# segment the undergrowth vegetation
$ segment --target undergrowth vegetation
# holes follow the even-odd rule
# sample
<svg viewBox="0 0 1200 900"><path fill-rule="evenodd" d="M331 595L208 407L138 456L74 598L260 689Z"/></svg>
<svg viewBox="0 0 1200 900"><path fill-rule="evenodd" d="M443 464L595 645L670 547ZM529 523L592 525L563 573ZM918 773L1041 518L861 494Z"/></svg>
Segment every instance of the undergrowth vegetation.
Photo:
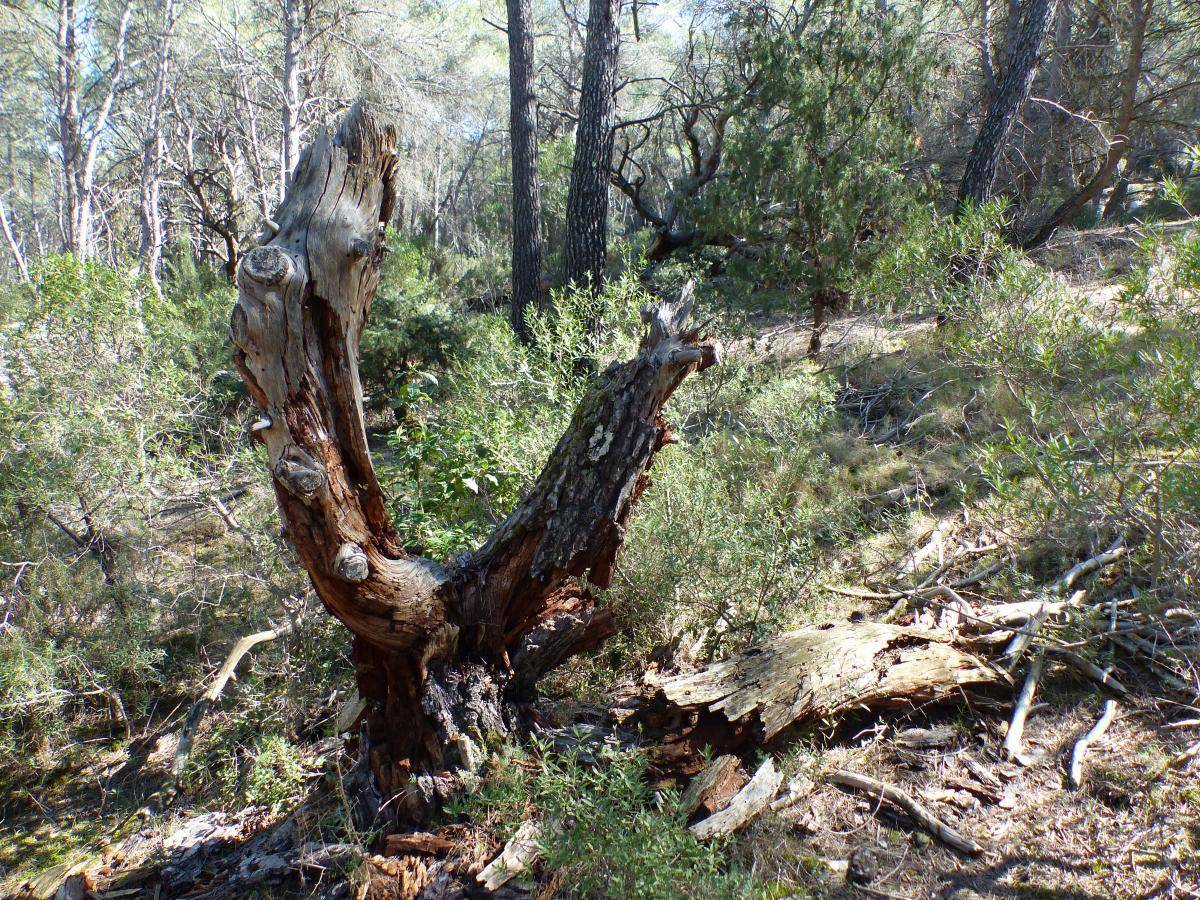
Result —
<svg viewBox="0 0 1200 900"><path fill-rule="evenodd" d="M895 569L951 520L1003 545L995 582L1015 592L1041 583L1120 534L1139 536L1128 574L1141 603L1160 605L1195 595L1200 537L1200 235L1148 228L1118 291L1099 294L1008 248L995 236L1006 210L989 206L953 222L915 208L904 231L884 238L853 285L857 306L839 349L813 360L793 319L734 306L719 278L699 285L699 316L728 341L725 364L684 385L668 411L680 440L657 458L605 602L616 611L620 633L600 652L555 677L549 689L584 703L653 664L701 664L793 626L881 608L830 589L845 584L889 585L921 568ZM219 339L231 294L181 267L164 300L118 271L58 258L40 265L32 286L5 287L0 395L0 600L0 745L6 780L5 818L34 814L22 783L55 784L49 773L125 751L168 760L181 716L234 639L271 622L297 621L296 634L257 651L198 740L182 788L196 805L259 806L276 818L288 814L322 778L307 745L330 737L350 683L343 632L316 608L279 535L273 497L260 481L261 460L245 429L250 413ZM651 298L635 269L603 292L558 294L552 315L532 316L533 345L519 344L501 312L467 311L459 286L430 251L396 239L363 350L371 440L403 539L446 561L478 545L530 485L581 397L580 359L604 365L635 352L641 328L637 310ZM701 845L686 831L673 794L649 788L643 755L606 746L600 759L536 748L497 750L482 783L453 812L503 840L532 809L559 826L544 835L544 880L583 897L745 896L752 877L718 845ZM18 846L0 850L15 872L45 860ZM135 780L107 787L131 810L142 796Z"/></svg>

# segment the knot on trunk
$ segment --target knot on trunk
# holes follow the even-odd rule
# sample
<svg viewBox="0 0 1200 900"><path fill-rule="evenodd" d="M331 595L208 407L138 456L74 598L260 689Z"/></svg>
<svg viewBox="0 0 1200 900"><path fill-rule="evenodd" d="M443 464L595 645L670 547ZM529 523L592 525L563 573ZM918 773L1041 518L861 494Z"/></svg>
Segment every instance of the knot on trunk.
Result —
<svg viewBox="0 0 1200 900"><path fill-rule="evenodd" d="M272 245L256 247L244 257L241 268L243 274L253 281L263 285L280 285L295 272L295 265L290 255L280 247Z"/></svg>
<svg viewBox="0 0 1200 900"><path fill-rule="evenodd" d="M319 494L328 482L322 466L312 456L296 445L291 445L273 466L273 474L289 493L303 500L311 500Z"/></svg>
<svg viewBox="0 0 1200 900"><path fill-rule="evenodd" d="M359 583L364 581L369 577L370 569L368 558L362 548L354 542L346 542L338 550L334 560L334 568L339 577L353 583Z"/></svg>

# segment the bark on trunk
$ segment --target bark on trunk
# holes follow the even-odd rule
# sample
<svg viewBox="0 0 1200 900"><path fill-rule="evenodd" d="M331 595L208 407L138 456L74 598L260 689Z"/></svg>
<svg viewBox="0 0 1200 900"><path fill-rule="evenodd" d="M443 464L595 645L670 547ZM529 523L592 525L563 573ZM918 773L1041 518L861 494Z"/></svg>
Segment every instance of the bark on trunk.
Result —
<svg viewBox="0 0 1200 900"><path fill-rule="evenodd" d="M1039 58L1040 50L1053 18L1055 0L1030 0L1018 29L1010 29L1007 53L1007 68L990 100L986 116L970 152L959 190L958 205L960 209L969 202L980 204L991 198L997 168L1010 130L1017 114L1027 98Z"/></svg>
<svg viewBox="0 0 1200 900"><path fill-rule="evenodd" d="M589 284L597 293L603 284L607 248L608 189L613 153L613 125L619 39L620 0L590 0L589 13L582 79L579 119L567 205L564 282L568 284Z"/></svg>
<svg viewBox="0 0 1200 900"><path fill-rule="evenodd" d="M1153 7L1153 0L1133 0L1128 55L1121 87L1121 103L1115 125L1115 134L1109 144L1106 155L1099 168L1090 180L1070 197L1053 210L1043 223L1024 235L1015 236L1014 241L1024 249L1033 249L1045 243L1060 226L1072 220L1107 187L1130 146L1130 136L1136 108L1137 85L1141 79L1146 29Z"/></svg>
<svg viewBox="0 0 1200 900"><path fill-rule="evenodd" d="M651 458L671 437L660 410L684 377L717 361L717 348L687 326L691 291L677 303L646 310L647 332L634 359L611 366L596 378L529 494L477 552L452 571L406 552L393 528L371 462L364 427L356 351L379 274L384 225L392 215L395 135L358 106L350 111L336 135L323 134L303 153L277 217L278 234L243 258L231 330L238 367L262 413L256 434L265 442L285 531L325 607L354 633L359 695L368 702L361 753L370 763L370 787L400 816L417 816L447 784L431 774L471 763L473 741L483 735L520 728L521 708L541 674L614 633L610 613L597 608L592 588L608 585L633 505L646 485Z"/></svg>
<svg viewBox="0 0 1200 900"><path fill-rule="evenodd" d="M507 0L510 88L510 136L512 156L513 223L512 228L512 323L517 334L525 343L531 340L525 315L531 306L540 306L542 298L541 279L543 252L541 221L541 203L538 176L537 102L534 90L535 71L531 0Z"/></svg>

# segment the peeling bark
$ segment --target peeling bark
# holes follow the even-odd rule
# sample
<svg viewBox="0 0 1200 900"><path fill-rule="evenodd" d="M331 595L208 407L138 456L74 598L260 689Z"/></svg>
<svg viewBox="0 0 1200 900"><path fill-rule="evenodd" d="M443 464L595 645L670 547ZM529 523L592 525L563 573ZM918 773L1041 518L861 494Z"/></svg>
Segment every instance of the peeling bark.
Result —
<svg viewBox="0 0 1200 900"><path fill-rule="evenodd" d="M520 703L531 695L539 678L571 655L596 646L615 631L610 612L598 608L591 588L608 586L634 504L645 488L653 455L671 438L661 408L685 377L718 361L719 349L686 325L691 306L690 287L679 302L643 311L647 332L634 359L612 365L595 379L530 492L481 548L453 571L405 551L391 522L367 447L357 363L359 340L378 281L384 226L392 214L395 136L358 104L335 134L323 134L302 154L279 210L274 238L245 255L239 271L239 300L230 322L237 364L262 415L254 434L265 443L286 534L326 608L353 632L359 694L368 704L360 754L369 760L380 797L408 792L393 807L414 814L446 785L429 774L466 760L471 736L520 729Z"/></svg>

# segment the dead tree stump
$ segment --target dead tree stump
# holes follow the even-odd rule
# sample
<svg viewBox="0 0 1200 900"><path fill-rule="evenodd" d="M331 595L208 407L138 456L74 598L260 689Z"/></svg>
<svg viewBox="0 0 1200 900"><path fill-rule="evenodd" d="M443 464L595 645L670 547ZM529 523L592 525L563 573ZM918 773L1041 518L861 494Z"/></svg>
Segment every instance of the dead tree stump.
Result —
<svg viewBox="0 0 1200 900"><path fill-rule="evenodd" d="M285 533L326 608L353 633L358 690L367 703L363 735L373 788L401 816L418 816L440 789L437 774L468 762L471 742L488 733L519 730L522 701L530 696L539 678L567 658L599 644L615 631L610 612L597 608L593 589L608 586L634 503L645 488L653 455L671 438L661 408L686 376L718 361L718 348L688 326L690 289L679 301L644 311L647 330L635 358L611 365L595 379L528 495L475 554L453 571L405 551L390 520L367 447L358 364L359 341L378 282L384 239L394 200L395 135L359 104L349 111L337 132L322 134L304 151L277 215L275 236L244 256L230 330L239 370L262 413L255 434L266 446Z"/></svg>

